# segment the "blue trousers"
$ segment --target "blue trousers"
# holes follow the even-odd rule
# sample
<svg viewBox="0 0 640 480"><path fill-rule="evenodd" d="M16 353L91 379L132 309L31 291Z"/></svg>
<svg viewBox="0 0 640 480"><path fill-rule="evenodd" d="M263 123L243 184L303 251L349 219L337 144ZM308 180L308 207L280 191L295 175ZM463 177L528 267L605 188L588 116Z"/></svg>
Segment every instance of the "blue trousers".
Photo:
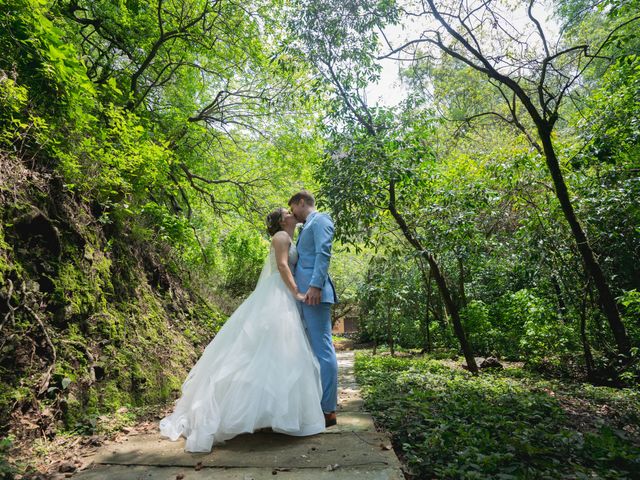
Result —
<svg viewBox="0 0 640 480"><path fill-rule="evenodd" d="M336 411L337 403L337 377L338 369L336 355L332 340L330 309L332 304L326 303L321 303L318 305L312 306L301 303L303 322L305 326L311 347L320 365L320 373L323 392L321 404L323 412L327 413Z"/></svg>

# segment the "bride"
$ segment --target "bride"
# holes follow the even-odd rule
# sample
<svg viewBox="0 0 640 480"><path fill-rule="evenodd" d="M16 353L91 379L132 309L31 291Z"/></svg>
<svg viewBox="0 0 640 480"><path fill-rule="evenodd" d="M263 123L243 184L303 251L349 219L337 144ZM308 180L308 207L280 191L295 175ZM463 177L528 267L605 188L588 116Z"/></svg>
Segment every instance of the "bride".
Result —
<svg viewBox="0 0 640 480"><path fill-rule="evenodd" d="M322 395L318 363L311 349L303 327L297 303L305 297L298 290L292 274L298 255L292 239L297 219L284 208L279 208L267 215L267 227L272 238L270 251L255 289L231 316L206 348L182 385L182 395L177 402L173 413L160 421L160 433L175 442L181 435L186 437L185 450L191 452L209 452L213 444L222 442L239 434L269 427L276 432L298 436L313 435L325 430L325 421L320 402Z"/></svg>

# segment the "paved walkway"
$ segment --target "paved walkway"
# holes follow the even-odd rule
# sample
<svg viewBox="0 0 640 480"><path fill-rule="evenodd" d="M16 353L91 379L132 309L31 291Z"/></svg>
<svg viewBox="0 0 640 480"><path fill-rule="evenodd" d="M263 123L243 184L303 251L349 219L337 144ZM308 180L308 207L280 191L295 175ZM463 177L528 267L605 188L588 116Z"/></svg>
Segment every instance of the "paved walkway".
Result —
<svg viewBox="0 0 640 480"><path fill-rule="evenodd" d="M205 479L228 480L261 480L277 478L295 480L335 479L340 480L404 480L399 463L387 435L376 431L370 415L363 410L363 404L353 371L354 353L349 351L338 353L339 371L339 392L338 425L321 434L308 437L296 437L264 432L238 436L222 445L215 446L212 452L207 454L184 453L184 440L171 442L155 434L130 436L128 441L103 447L94 457L92 467L73 476L74 479L91 480L105 479L132 480L154 479L167 480L201 480Z"/></svg>

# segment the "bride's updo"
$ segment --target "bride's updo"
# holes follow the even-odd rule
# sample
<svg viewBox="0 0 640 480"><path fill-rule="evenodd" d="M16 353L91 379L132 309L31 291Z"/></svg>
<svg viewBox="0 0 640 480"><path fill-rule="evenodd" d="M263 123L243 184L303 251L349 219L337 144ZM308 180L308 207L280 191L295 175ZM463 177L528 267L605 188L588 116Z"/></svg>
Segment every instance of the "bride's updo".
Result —
<svg viewBox="0 0 640 480"><path fill-rule="evenodd" d="M266 216L266 222L267 230L270 236L274 235L278 232L282 230L281 222L283 218L283 214L287 211L281 207L274 210Z"/></svg>

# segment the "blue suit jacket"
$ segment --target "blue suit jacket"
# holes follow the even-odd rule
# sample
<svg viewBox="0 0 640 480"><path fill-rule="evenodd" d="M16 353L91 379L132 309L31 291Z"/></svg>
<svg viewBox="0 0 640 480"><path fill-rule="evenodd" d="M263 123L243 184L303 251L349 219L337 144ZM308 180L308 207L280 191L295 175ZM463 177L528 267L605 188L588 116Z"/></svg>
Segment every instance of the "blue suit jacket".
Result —
<svg viewBox="0 0 640 480"><path fill-rule="evenodd" d="M307 219L299 235L297 243L298 259L295 270L295 279L300 291L304 293L310 286L321 288L321 303L337 303L337 298L333 284L328 274L334 230L333 222L327 214L314 211Z"/></svg>

